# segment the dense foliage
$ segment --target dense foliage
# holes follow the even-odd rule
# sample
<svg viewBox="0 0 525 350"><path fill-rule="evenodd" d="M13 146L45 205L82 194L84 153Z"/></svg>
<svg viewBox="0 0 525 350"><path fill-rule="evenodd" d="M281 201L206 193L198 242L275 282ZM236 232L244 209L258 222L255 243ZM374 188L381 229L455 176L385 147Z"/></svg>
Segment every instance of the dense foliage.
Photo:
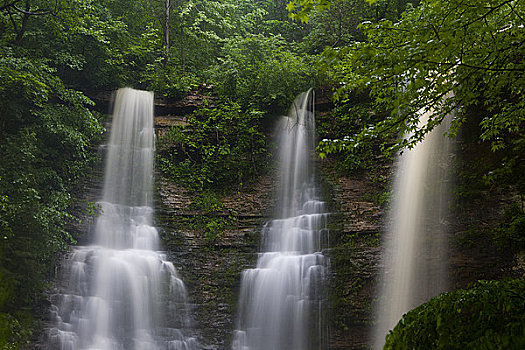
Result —
<svg viewBox="0 0 525 350"><path fill-rule="evenodd" d="M306 31L304 27L288 19L285 2L264 1L260 2L248 1L235 2L229 1L206 2L206 7L199 2L187 1L184 28L180 35L193 36L191 42L206 42L204 52L202 46L184 46L184 58L180 50L178 57L184 59L183 69L185 76L190 75L212 87L215 97L209 106L203 107L187 118L190 125L173 127L162 140L161 144L169 144L168 148L160 152L159 167L170 179L196 191L209 190L223 192L240 188L268 166L269 137L275 117L284 113L297 94L321 83L322 76L316 68L316 57L304 54L298 43ZM189 60L190 51L195 53L195 60Z"/></svg>
<svg viewBox="0 0 525 350"><path fill-rule="evenodd" d="M268 157L266 140L261 131L261 120L264 114L254 109L243 111L238 103L227 103L212 107L201 108L190 117L188 125L172 127L161 140L164 145L159 154L159 167L169 178L191 189L199 191L211 188L217 190L242 187L243 182L249 181L262 170Z"/></svg>
<svg viewBox="0 0 525 350"><path fill-rule="evenodd" d="M525 279L490 281L481 281L470 288L441 295L418 307L405 314L398 324L387 336L384 349L520 349L525 347Z"/></svg>
<svg viewBox="0 0 525 350"><path fill-rule="evenodd" d="M474 1L426 1L416 7L409 6L399 19L362 23L362 29L367 37L365 42L333 52L327 52L330 58L336 55L339 59L337 64L331 67L333 78L340 84L335 97L342 103L348 101L350 91L367 91L372 99L372 107L377 111L388 111L389 117L364 126L361 132L323 145L325 151L329 153L338 149L353 149L357 143L367 142L376 136L388 141L406 133L412 133L410 139L400 139L393 149L420 141L424 135L451 113L455 113L450 132L454 135L473 109L485 116L479 123L481 130L481 140L492 142L493 151L503 148L519 135L520 127L523 123L525 102L523 94L525 64L523 58L525 52L523 22L525 11L522 2L502 0ZM419 125L420 111L431 111L431 116L427 125Z"/></svg>
<svg viewBox="0 0 525 350"><path fill-rule="evenodd" d="M293 50L293 45L287 42L280 36L266 37L262 35L251 35L244 38L236 38L227 43L223 49L224 55L215 69L214 74L218 94L223 98L238 101L244 106L253 106L269 112L284 113L290 104L299 93L313 86L319 85L321 78L315 67L315 57L299 54Z"/></svg>
<svg viewBox="0 0 525 350"><path fill-rule="evenodd" d="M31 335L34 318L43 306L43 291L48 288L46 282L52 275L59 252L64 250L75 240L65 226L76 219L70 209L73 189L81 176L85 174L96 154L93 148L103 130L98 120L90 110L93 103L81 93L71 88L92 53L92 48L107 49L105 33L93 22L97 9L85 2L43 1L4 1L0 8L0 135L0 348L15 349L28 342ZM103 26L109 32L115 28L107 21Z"/></svg>
<svg viewBox="0 0 525 350"><path fill-rule="evenodd" d="M39 59L14 56L13 50L8 48L1 51L0 66L0 79L3 83L0 87L1 142L0 147L0 317L0 346L27 341L32 315L41 304L41 293L46 287L45 282L52 272L58 252L63 250L75 240L65 228L66 224L75 219L69 210L72 198L70 193L75 184L84 173L94 157L91 147L103 130L99 122L87 107L92 102L80 93L65 87L60 79L54 75L55 70Z"/></svg>

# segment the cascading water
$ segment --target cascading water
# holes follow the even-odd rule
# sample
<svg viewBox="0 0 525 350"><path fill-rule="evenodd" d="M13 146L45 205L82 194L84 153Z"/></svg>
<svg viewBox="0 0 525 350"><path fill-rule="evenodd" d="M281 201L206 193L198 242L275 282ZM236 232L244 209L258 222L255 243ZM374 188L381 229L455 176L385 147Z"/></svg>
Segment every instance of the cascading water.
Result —
<svg viewBox="0 0 525 350"><path fill-rule="evenodd" d="M376 310L377 325L374 332L374 349L383 349L386 335L397 323L406 312L447 289L447 220L448 190L450 178L448 169L452 152L451 139L444 135L450 124L450 117L446 119L412 149L404 151L399 157L397 163L397 172L394 186L386 242L386 248L383 260L383 271L378 306ZM420 114L420 127L425 126L430 112Z"/></svg>
<svg viewBox="0 0 525 350"><path fill-rule="evenodd" d="M96 221L95 234L96 245L74 247L64 263L64 276L60 291L51 297L54 327L48 331L48 348L66 350L94 349L101 350L185 350L198 348L195 339L186 335L189 325L184 284L178 277L174 267L158 249L159 243L157 231L152 225L152 200L154 145L153 110L153 93L126 88L118 90L116 97L111 134L106 163L103 200L99 203L102 213Z"/></svg>
<svg viewBox="0 0 525 350"><path fill-rule="evenodd" d="M269 222L263 229L261 248L256 268L243 271L242 275L238 322L232 346L233 350L303 350L323 348L322 303L322 291L326 262L324 256L320 253L323 237L326 232L326 221L327 215L324 210L324 203L319 201L314 183L312 158L315 145L315 124L313 108L313 90L299 96L291 108L290 116L283 119L280 125L281 169L281 189L279 218Z"/></svg>

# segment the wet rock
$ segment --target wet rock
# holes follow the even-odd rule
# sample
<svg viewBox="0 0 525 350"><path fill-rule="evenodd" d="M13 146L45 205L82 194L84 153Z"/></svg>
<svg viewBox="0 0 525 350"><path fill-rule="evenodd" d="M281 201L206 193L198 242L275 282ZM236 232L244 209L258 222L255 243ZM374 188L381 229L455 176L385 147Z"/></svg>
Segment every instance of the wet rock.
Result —
<svg viewBox="0 0 525 350"><path fill-rule="evenodd" d="M158 179L157 224L169 255L187 287L193 308L193 316L200 335L199 341L207 349L224 349L229 348L236 318L238 293L242 270L255 266L259 243L260 231L267 218L272 190L271 181L266 177L262 177L255 183L245 187L222 200L224 212L214 214L218 217L235 218L233 227L228 227L215 241L208 241L201 227L193 223L205 214L191 209L193 193L168 181L159 175Z"/></svg>
<svg viewBox="0 0 525 350"><path fill-rule="evenodd" d="M330 248L324 254L330 258L331 266L331 274L328 289L330 304L329 326L330 330L329 349L362 349L367 347L371 325L373 321L372 308L376 279L378 275L381 250L379 244L383 218L383 208L368 199L371 193L381 190L378 185L372 183L366 173L350 177L337 175L330 162L323 162L322 172L331 190L333 213L330 234Z"/></svg>

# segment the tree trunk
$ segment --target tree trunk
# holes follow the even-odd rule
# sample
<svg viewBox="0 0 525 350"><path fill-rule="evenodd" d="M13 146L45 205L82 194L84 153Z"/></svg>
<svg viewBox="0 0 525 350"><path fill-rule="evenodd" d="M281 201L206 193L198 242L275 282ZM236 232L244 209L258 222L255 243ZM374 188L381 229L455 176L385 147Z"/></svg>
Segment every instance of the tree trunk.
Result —
<svg viewBox="0 0 525 350"><path fill-rule="evenodd" d="M16 34L15 43L16 45L20 45L22 41L22 39L25 33L27 25L30 15L29 13L30 9L30 4L29 0L25 0L25 11L27 11L23 13L22 22L20 26L19 27L17 26L15 21L10 12L9 13L12 22L15 29Z"/></svg>
<svg viewBox="0 0 525 350"><path fill-rule="evenodd" d="M170 10L171 6L170 4L170 0L166 0L165 24L165 53L164 62L165 66L167 64L169 59L170 39L170 23L169 25L170 17Z"/></svg>
<svg viewBox="0 0 525 350"><path fill-rule="evenodd" d="M185 71L186 62L185 57L185 50L184 31L184 27L181 23L181 52L182 70L182 74L184 77Z"/></svg>

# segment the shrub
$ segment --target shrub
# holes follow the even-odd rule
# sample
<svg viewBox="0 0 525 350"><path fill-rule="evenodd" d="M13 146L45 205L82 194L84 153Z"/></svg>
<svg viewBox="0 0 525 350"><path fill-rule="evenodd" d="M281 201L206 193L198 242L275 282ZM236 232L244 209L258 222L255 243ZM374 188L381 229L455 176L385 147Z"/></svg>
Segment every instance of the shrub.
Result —
<svg viewBox="0 0 525 350"><path fill-rule="evenodd" d="M480 281L471 288L443 294L416 308L405 314L393 330L387 335L384 349L525 349L525 280L521 279L497 281Z"/></svg>

